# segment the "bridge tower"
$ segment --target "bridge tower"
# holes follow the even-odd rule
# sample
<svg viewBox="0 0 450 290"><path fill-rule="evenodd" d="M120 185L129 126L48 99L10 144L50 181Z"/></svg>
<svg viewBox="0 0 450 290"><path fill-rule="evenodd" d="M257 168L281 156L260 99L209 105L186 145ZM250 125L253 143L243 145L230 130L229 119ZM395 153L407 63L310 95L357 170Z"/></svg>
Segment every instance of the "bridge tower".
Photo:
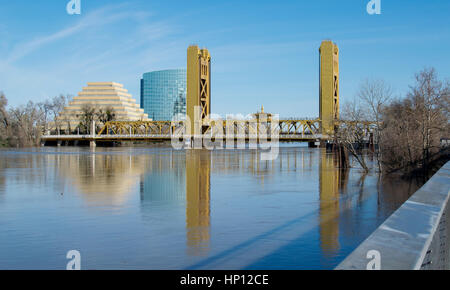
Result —
<svg viewBox="0 0 450 290"><path fill-rule="evenodd" d="M334 131L334 124L335 120L339 119L339 50L336 44L329 40L323 41L319 49L320 55L320 70L319 93L319 111L321 122L321 134L332 134Z"/></svg>
<svg viewBox="0 0 450 290"><path fill-rule="evenodd" d="M197 45L188 46L187 53L187 104L186 113L192 123L191 124L190 133L192 137L195 134L204 134L203 122L210 113L211 99L211 57L207 49L199 49ZM195 110L196 105L200 109Z"/></svg>

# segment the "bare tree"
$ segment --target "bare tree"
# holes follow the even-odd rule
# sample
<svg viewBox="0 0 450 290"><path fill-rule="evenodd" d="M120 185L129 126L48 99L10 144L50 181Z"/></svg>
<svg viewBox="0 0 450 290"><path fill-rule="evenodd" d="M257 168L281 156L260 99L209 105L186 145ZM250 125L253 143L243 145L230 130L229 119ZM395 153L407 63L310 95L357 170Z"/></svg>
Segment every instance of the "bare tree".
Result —
<svg viewBox="0 0 450 290"><path fill-rule="evenodd" d="M3 92L0 92L0 114L1 114L0 118L2 124L6 129L8 126L8 115L6 107L8 103L8 102Z"/></svg>
<svg viewBox="0 0 450 290"><path fill-rule="evenodd" d="M422 153L422 164L424 168L427 168L427 163L430 158L430 154L436 152L440 147L440 140L442 128L444 124L449 122L442 117L446 114L442 109L441 104L444 97L448 92L448 88L444 88L442 82L437 79L437 75L434 68L430 68L422 71L415 75L416 84L410 88L411 92L408 94L408 98L412 99L415 109L415 115L421 135Z"/></svg>
<svg viewBox="0 0 450 290"><path fill-rule="evenodd" d="M345 103L341 111L341 117L344 122L341 122L334 132L334 142L338 147L338 151L343 149L351 154L354 158L361 166L366 173L369 171L368 167L363 156L362 151L364 144L364 138L367 132L364 122L360 121L365 119L365 114L364 107L361 106L361 102L357 99ZM342 158L343 154L338 155Z"/></svg>
<svg viewBox="0 0 450 290"><path fill-rule="evenodd" d="M388 105L391 100L393 95L393 91L390 85L382 80L372 80L366 79L360 86L357 96L361 101L366 109L366 115L367 121L371 121L376 123L374 130L374 137L375 141L378 145L378 149L374 151L377 160L378 168L381 173L382 170L382 161L381 163L382 156L380 156L382 151L380 147L382 137L380 133L380 128L382 116L383 109Z"/></svg>
<svg viewBox="0 0 450 290"><path fill-rule="evenodd" d="M13 138L10 140L16 140L12 143L17 146L34 146L38 144L42 131L43 119L43 115L38 105L30 101L25 105L24 105L11 109L9 113L11 119L12 127Z"/></svg>
<svg viewBox="0 0 450 290"><path fill-rule="evenodd" d="M446 116L447 120L450 120L450 80L447 80L443 86L440 101L440 105L445 116Z"/></svg>
<svg viewBox="0 0 450 290"><path fill-rule="evenodd" d="M43 118L43 129L45 133L48 129L48 124L50 121L50 115L52 111L52 103L48 100L46 100L37 104L43 115L42 120Z"/></svg>
<svg viewBox="0 0 450 290"><path fill-rule="evenodd" d="M7 109L6 107L8 102L4 94L0 92L0 140L2 146L35 146L39 144L40 138L43 132L48 129L48 125L52 119L57 123L59 121L58 116L60 112L64 107L67 99L62 95L58 97L38 103L30 101L27 104Z"/></svg>
<svg viewBox="0 0 450 290"><path fill-rule="evenodd" d="M407 172L419 169L427 172L429 162L438 155L441 149L441 139L449 137L448 122L448 108L445 104L448 100L449 85L438 80L435 70L432 68L424 70L415 75L415 85L410 87L410 91L405 99L396 101L386 108L383 113L383 127L381 128L382 162L387 171L403 170Z"/></svg>
<svg viewBox="0 0 450 290"><path fill-rule="evenodd" d="M61 113L64 109L67 104L69 97L62 95L62 94L56 97L55 97L51 100L49 109L50 109L57 132L59 132L61 128L64 121L60 116Z"/></svg>
<svg viewBox="0 0 450 290"><path fill-rule="evenodd" d="M81 110L81 114L78 114L77 117L80 120L79 127L83 133L91 133L90 127L92 123L96 118L96 112L95 108L89 105L84 105Z"/></svg>
<svg viewBox="0 0 450 290"><path fill-rule="evenodd" d="M9 127L9 118L8 113L6 107L8 102L4 94L0 90L0 123L1 125L0 130L0 134L1 146L6 146L8 145Z"/></svg>

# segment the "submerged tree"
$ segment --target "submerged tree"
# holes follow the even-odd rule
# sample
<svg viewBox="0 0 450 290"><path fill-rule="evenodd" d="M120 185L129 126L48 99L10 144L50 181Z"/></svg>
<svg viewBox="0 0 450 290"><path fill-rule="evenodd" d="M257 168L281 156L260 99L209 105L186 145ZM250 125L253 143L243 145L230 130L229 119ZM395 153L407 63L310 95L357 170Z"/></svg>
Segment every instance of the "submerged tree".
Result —
<svg viewBox="0 0 450 290"><path fill-rule="evenodd" d="M336 144L340 160L347 158L347 152L350 153L361 166L365 172L370 171L365 161L362 151L364 144L364 139L366 131L364 126L360 121L365 119L365 113L364 109L361 105L361 103L357 98L352 101L344 104L343 108L341 111L341 118L346 121L337 126L334 136L334 143ZM347 164L348 162L344 160L343 164Z"/></svg>
<svg viewBox="0 0 450 290"><path fill-rule="evenodd" d="M350 153L367 173L369 170L364 157L363 151L364 147L367 142L368 126L368 122L372 122L376 126L372 126L373 139L379 144L381 139L380 127L383 109L387 106L392 96L392 90L390 86L382 80L365 80L360 86L356 95L353 100L344 104L341 110L341 121L338 125L334 137L334 141L338 146L343 148ZM378 168L381 172L380 150L375 149L375 154L378 164Z"/></svg>
<svg viewBox="0 0 450 290"><path fill-rule="evenodd" d="M382 113L384 109L390 102L392 98L393 92L391 86L382 80L367 80L361 84L357 95L365 109L365 116L367 121L375 122L375 126L373 128L373 137L375 141L378 145L378 148L374 151L375 153L379 171L382 172L382 163L381 161L382 157L381 155L383 151L381 147L383 143L382 144L381 125L382 117Z"/></svg>

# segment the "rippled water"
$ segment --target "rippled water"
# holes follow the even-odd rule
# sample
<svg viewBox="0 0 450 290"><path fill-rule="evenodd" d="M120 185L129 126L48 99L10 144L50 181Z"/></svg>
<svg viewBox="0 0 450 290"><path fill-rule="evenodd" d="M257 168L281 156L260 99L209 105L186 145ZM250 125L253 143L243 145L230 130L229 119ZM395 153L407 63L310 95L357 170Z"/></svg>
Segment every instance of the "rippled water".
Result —
<svg viewBox="0 0 450 290"><path fill-rule="evenodd" d="M81 269L332 269L413 193L418 186L399 180L379 180L376 174L363 175L357 168L344 171L335 169L333 155L322 150L293 145L280 149L279 158L273 161L261 161L258 152L249 150L225 150L211 151L201 150L177 151L170 148L98 148L94 150L70 147L33 149L18 151L6 150L0 151L0 269L66 269L68 250L78 250L81 254Z"/></svg>

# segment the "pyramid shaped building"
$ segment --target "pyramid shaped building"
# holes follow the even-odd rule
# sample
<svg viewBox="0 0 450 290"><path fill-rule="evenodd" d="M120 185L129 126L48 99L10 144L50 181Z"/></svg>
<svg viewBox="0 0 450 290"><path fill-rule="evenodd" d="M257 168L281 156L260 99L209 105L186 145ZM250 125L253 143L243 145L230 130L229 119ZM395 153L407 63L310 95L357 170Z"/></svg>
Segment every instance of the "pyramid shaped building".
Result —
<svg viewBox="0 0 450 290"><path fill-rule="evenodd" d="M96 112L100 109L112 108L115 116L114 120L119 121L136 121L140 120L145 121L149 121L148 115L144 113L144 110L140 108L136 101L121 84L113 82L88 82L87 87L83 87L82 91L78 93L63 111L58 118L62 130L69 129L73 130L79 125L84 106L85 107L95 108Z"/></svg>

